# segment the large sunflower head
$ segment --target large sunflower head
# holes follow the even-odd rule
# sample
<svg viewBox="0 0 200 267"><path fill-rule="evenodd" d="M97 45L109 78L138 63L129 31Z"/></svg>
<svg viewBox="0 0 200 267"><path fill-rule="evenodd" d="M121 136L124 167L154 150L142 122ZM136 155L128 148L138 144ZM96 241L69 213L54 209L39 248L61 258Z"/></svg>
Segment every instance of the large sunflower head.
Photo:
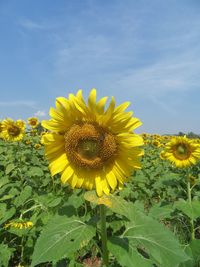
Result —
<svg viewBox="0 0 200 267"><path fill-rule="evenodd" d="M197 160L200 159L200 145L187 138L185 136L183 137L175 137L171 139L171 141L166 144L165 149L161 152L162 154L162 158L171 161L176 166L180 168L185 167L196 164Z"/></svg>
<svg viewBox="0 0 200 267"><path fill-rule="evenodd" d="M24 137L25 131L25 125L24 121L20 120L14 121L11 119L5 119L7 120L3 120L2 125L2 132L1 134L3 139L9 141L19 141Z"/></svg>
<svg viewBox="0 0 200 267"><path fill-rule="evenodd" d="M35 128L39 125L39 121L38 118L34 117L30 117L32 118L28 118L28 120L27 120L29 125L33 128Z"/></svg>
<svg viewBox="0 0 200 267"><path fill-rule="evenodd" d="M139 159L143 154L143 150L138 147L143 146L143 140L140 136L133 133L134 129L142 124L137 118L132 117L132 112L126 112L125 110L129 105L129 101L118 106L115 106L115 101L113 97L107 108L105 108L107 97L105 97L96 102L96 90L92 89L89 96L87 105L82 96L82 92L80 89L76 95L70 94L68 99L62 97L56 98L56 108L51 108L49 113L52 119L42 122L42 126L52 132L46 133L42 138L42 142L45 146L45 153L50 163L50 169L52 176L61 172L61 179L62 183L69 183L74 188L84 188L90 190L96 187L96 192L100 197L103 193L107 194L117 188L122 187L124 183L128 178L133 170L140 169L140 164Z"/></svg>

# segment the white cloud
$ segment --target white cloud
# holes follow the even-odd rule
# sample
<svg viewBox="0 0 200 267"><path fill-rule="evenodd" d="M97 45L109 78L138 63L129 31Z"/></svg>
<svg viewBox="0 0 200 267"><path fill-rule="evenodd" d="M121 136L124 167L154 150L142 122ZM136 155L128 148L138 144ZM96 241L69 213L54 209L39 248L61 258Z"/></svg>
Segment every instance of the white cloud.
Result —
<svg viewBox="0 0 200 267"><path fill-rule="evenodd" d="M33 116L40 117L45 117L47 115L45 111L41 110L39 110L33 114L35 115Z"/></svg>
<svg viewBox="0 0 200 267"><path fill-rule="evenodd" d="M179 59L174 60L166 61L161 61L156 64L138 69L134 69L127 71L116 81L118 88L131 89L140 94L150 95L148 96L155 95L162 96L170 92L178 92L187 91L193 89L197 87L199 83L198 74L200 63L195 61L193 62L188 62L187 58L181 60L180 58L178 63L174 62Z"/></svg>
<svg viewBox="0 0 200 267"><path fill-rule="evenodd" d="M41 30L45 29L44 25L43 25L40 23L34 21L30 19L26 19L28 18L24 19L21 19L19 22L20 25L25 28L28 29L32 30L33 29L37 29Z"/></svg>
<svg viewBox="0 0 200 267"><path fill-rule="evenodd" d="M32 101L0 101L0 107L18 107L22 106L26 107L35 108L36 106L36 102Z"/></svg>

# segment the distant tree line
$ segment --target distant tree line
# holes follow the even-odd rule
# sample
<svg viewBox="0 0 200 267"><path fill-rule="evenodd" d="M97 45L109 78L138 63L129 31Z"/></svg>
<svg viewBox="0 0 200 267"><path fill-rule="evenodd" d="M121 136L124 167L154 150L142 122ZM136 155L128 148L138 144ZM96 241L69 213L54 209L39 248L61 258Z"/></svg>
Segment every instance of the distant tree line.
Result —
<svg viewBox="0 0 200 267"><path fill-rule="evenodd" d="M180 136L184 136L185 135L189 138L195 139L196 138L200 138L200 134L196 134L192 132L186 133L188 134L181 132L180 132L176 135Z"/></svg>

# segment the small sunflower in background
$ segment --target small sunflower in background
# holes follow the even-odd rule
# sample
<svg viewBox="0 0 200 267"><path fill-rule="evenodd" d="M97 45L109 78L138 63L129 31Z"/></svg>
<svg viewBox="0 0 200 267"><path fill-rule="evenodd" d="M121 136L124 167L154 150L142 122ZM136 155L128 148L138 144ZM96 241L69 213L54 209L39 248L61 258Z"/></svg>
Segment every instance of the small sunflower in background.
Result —
<svg viewBox="0 0 200 267"><path fill-rule="evenodd" d="M2 121L0 121L0 137L1 139L1 135L3 130Z"/></svg>
<svg viewBox="0 0 200 267"><path fill-rule="evenodd" d="M29 139L25 141L25 143L26 145L30 145L31 143L31 141Z"/></svg>
<svg viewBox="0 0 200 267"><path fill-rule="evenodd" d="M34 145L34 148L37 149L41 148L41 144L38 144L38 143Z"/></svg>
<svg viewBox="0 0 200 267"><path fill-rule="evenodd" d="M183 137L173 137L170 142L166 144L164 149L161 153L161 158L164 159L168 160L173 163L177 167L182 168L187 167L193 165L197 164L196 163L200 158L200 145L185 137L185 136Z"/></svg>
<svg viewBox="0 0 200 267"><path fill-rule="evenodd" d="M13 121L15 120L9 119L4 119L2 123L2 130L1 135L4 140L9 141L19 141L24 138L25 132L25 122L21 120Z"/></svg>
<svg viewBox="0 0 200 267"><path fill-rule="evenodd" d="M152 145L156 147L160 147L161 145L160 141L158 140L153 140L152 143Z"/></svg>
<svg viewBox="0 0 200 267"><path fill-rule="evenodd" d="M96 90L92 89L89 96L87 105L84 100L80 89L76 95L69 94L69 98L60 97L56 99L56 108L51 108L49 114L53 118L42 122L42 126L53 132L45 134L42 138L42 142L45 146L45 154L50 163L49 167L52 175L61 173L61 180L63 184L69 183L74 188L84 188L88 190L96 189L98 196L102 196L103 193L108 194L117 188L121 188L133 171L141 168L140 162L140 158L143 154L143 150L139 147L143 145L143 138L132 131L142 124L140 120L132 116L134 113L125 111L130 103L126 102L118 106L115 106L115 100L113 96L107 108L105 108L107 97L102 98L96 103Z"/></svg>
<svg viewBox="0 0 200 267"><path fill-rule="evenodd" d="M32 127L30 128L35 128L39 125L39 121L38 118L34 117L30 117L32 118L28 118L27 122L28 120L28 125Z"/></svg>
<svg viewBox="0 0 200 267"><path fill-rule="evenodd" d="M13 222L10 222L4 225L4 229L11 228L21 229L25 229L32 228L33 227L33 223L31 221L23 222L17 222L11 221Z"/></svg>

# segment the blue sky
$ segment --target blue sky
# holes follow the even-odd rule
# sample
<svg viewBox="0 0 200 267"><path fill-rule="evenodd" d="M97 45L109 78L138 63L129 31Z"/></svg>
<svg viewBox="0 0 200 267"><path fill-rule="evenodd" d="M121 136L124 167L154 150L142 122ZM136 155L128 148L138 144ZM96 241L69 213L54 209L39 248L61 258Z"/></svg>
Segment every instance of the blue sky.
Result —
<svg viewBox="0 0 200 267"><path fill-rule="evenodd" d="M91 88L96 87L99 98L106 95L115 97L118 104L124 101L131 101L131 109L136 117L140 118L144 125L136 132L165 133L176 133L180 131L200 133L200 0L139 0L61 0L57 1L49 0L0 0L0 111L0 119L10 117L14 119L20 118L25 119L36 114L42 119L48 118L48 109L55 104L55 98L59 96L67 96L70 92L75 93L79 88L83 89L86 98Z"/></svg>

